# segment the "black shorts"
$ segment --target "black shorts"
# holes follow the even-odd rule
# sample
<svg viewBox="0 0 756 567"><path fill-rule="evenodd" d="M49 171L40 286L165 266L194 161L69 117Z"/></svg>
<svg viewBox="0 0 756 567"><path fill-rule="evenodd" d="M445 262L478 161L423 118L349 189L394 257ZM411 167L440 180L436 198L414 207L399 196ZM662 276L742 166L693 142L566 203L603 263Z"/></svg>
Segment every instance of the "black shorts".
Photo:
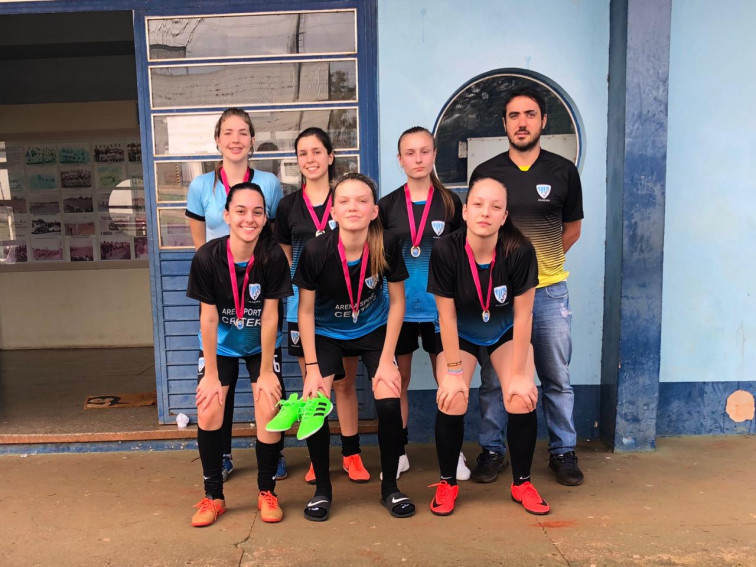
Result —
<svg viewBox="0 0 756 567"><path fill-rule="evenodd" d="M252 383L256 383L260 373L261 353L243 357L230 357L217 355L218 376L222 386L230 386L238 380L239 370L239 360L243 359L245 363ZM275 373L282 387L282 398L284 397L285 391L281 368L282 351L280 347L275 349L273 364ZM198 382L204 377L205 373L204 355L202 350L199 351L198 374Z"/></svg>
<svg viewBox="0 0 756 567"><path fill-rule="evenodd" d="M461 351L464 351L474 355L480 364L480 351L481 347L486 348L488 352L489 356L502 345L512 340L513 338L513 327L510 327L495 343L489 346L478 345L459 336L459 347ZM437 354L443 351L443 349L440 332L435 335L436 341Z"/></svg>
<svg viewBox="0 0 756 567"><path fill-rule="evenodd" d="M288 340L288 354L293 357L298 358L304 357L304 352L302 346L297 322L287 322L288 332L287 331Z"/></svg>
<svg viewBox="0 0 756 567"><path fill-rule="evenodd" d="M354 339L337 339L316 334L315 338L317 361L322 377L334 375L334 380L339 380L345 378L345 372L342 361L343 357L351 357L360 356L367 372L368 377L372 379L377 370L385 341L386 327L385 325L361 337Z"/></svg>
<svg viewBox="0 0 756 567"><path fill-rule="evenodd" d="M404 321L398 339L395 354L398 356L409 354L415 351L419 348L418 336L422 339L422 346L424 351L430 354L435 354L435 325L431 322L408 322Z"/></svg>

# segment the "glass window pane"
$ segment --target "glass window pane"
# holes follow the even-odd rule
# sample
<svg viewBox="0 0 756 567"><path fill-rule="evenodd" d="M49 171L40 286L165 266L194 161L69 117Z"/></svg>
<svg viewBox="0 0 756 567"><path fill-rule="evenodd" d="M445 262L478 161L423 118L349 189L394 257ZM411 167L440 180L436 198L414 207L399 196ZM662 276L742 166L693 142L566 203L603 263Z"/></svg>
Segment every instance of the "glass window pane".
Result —
<svg viewBox="0 0 756 567"><path fill-rule="evenodd" d="M299 132L308 127L316 126L328 131L336 150L351 150L358 149L358 121L356 108L340 108L334 109L272 111L253 111L249 113L255 128L257 148L266 143L265 151L293 151L293 143ZM215 125L219 117L218 113L210 114L154 115L154 134L155 156L218 156L213 136Z"/></svg>
<svg viewBox="0 0 756 567"><path fill-rule="evenodd" d="M195 161L187 162L176 161L174 162L159 162L155 163L156 173L156 180L157 202L168 203L185 202L189 184L194 177L214 170L217 161ZM255 157L251 162L251 166L256 169L273 173L279 178L285 195L298 189L301 181L297 160L291 157L271 157ZM349 172L359 171L359 157L355 155L346 156L338 155L335 162L337 175Z"/></svg>
<svg viewBox="0 0 756 567"><path fill-rule="evenodd" d="M335 101L357 101L357 83L356 60L332 60L334 61L292 62L156 67L150 68L152 108L161 108L215 106L244 106L268 104L307 103Z"/></svg>
<svg viewBox="0 0 756 567"><path fill-rule="evenodd" d="M438 150L436 162L436 171L442 183L452 186L465 186L475 165L509 149L502 122L502 108L507 92L515 87L528 86L539 91L546 100L548 122L541 138L541 146L577 163L578 157L578 138L571 112L559 96L549 88L531 78L513 74L496 74L473 83L455 97L443 113L435 133Z"/></svg>
<svg viewBox="0 0 756 567"><path fill-rule="evenodd" d="M356 52L356 13L353 9L344 11L315 12L175 18L151 18L147 20L149 51L150 60L197 58L247 57L297 54L327 54Z"/></svg>
<svg viewBox="0 0 756 567"><path fill-rule="evenodd" d="M185 210L182 208L168 208L160 207L157 209L159 233L159 248L177 248L186 247L193 248L193 243L190 230L188 217L185 216Z"/></svg>

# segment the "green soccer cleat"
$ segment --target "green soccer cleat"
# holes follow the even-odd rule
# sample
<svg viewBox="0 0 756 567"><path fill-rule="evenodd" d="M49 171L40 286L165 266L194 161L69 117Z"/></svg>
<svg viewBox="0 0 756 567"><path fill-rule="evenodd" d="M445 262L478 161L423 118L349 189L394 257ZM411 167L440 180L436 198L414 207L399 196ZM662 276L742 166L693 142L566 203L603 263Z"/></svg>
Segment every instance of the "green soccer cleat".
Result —
<svg viewBox="0 0 756 567"><path fill-rule="evenodd" d="M319 391L318 397L309 399L302 402L302 406L300 418L300 425L297 434L297 439L302 440L306 439L314 434L322 427L325 420L328 415L333 410L333 403Z"/></svg>
<svg viewBox="0 0 756 567"><path fill-rule="evenodd" d="M300 400L297 393L293 393L287 400L282 399L278 403L280 408L276 416L271 419L265 427L268 432L284 432L289 430L295 422L300 419L300 410L303 404L304 400Z"/></svg>

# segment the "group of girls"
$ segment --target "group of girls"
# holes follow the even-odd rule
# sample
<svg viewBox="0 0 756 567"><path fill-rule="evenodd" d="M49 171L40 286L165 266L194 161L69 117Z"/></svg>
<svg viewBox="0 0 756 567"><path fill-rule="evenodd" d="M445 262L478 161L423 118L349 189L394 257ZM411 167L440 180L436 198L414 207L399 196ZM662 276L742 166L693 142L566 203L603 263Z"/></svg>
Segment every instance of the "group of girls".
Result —
<svg viewBox="0 0 756 567"><path fill-rule="evenodd" d="M283 435L265 430L285 393L281 372L283 300L287 296L288 352L298 358L304 381L302 399L334 393L342 435L342 466L352 481L363 482L370 478L360 457L354 382L358 356L364 363L376 402L381 469L381 503L393 517L406 518L415 514L415 504L398 487L399 474L410 467L406 454L408 410L407 396L412 355L420 343L430 356L438 386L435 432L440 474L430 511L446 516L454 510L469 387L481 349L486 348L502 382L513 476L511 498L536 515L550 511L529 480L536 437L536 392L530 335L533 295L538 278L533 246L507 220L507 188L491 178L478 179L471 185L465 205L440 183L433 170L436 152L433 134L421 127L409 128L398 140L398 159L408 182L379 201L376 183L360 173L347 173L336 180L333 147L326 131L310 127L296 138L295 147L303 188L281 199L276 176L248 168L254 141L254 128L244 110L227 109L217 123L215 137L222 159L215 171L198 177L190 184L187 208L197 252L191 266L187 295L200 301L200 357L197 392L198 442L206 493L191 521L194 526L211 525L226 510L223 492L224 460L230 461L230 432L239 359L245 360L252 383L257 433L258 505L262 521L277 522L284 516L274 488L285 466L282 455ZM329 468L329 431L327 421L306 440L312 463L305 479L316 486L314 496L304 506L306 520L327 521L334 500Z"/></svg>

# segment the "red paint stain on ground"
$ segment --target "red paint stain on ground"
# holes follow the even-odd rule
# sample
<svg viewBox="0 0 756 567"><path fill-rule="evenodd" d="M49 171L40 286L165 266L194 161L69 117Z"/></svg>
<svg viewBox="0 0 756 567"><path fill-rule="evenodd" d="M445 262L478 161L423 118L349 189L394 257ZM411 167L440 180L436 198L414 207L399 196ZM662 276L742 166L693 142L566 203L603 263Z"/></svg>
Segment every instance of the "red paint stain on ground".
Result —
<svg viewBox="0 0 756 567"><path fill-rule="evenodd" d="M577 522L574 520L569 521L551 521L539 522L537 526L544 528L561 528L574 526Z"/></svg>

